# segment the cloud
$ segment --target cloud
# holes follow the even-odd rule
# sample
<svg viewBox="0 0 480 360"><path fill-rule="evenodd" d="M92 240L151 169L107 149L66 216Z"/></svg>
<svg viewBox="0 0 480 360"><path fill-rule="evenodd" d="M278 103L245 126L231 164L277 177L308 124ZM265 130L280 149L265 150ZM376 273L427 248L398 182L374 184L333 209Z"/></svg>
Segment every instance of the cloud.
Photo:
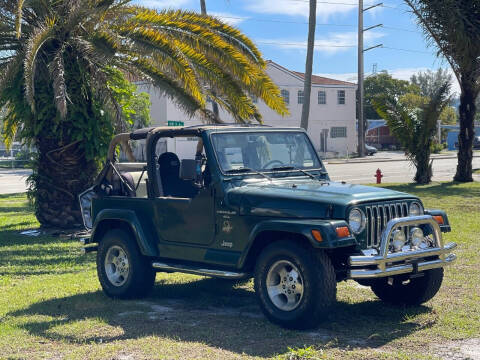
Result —
<svg viewBox="0 0 480 360"><path fill-rule="evenodd" d="M136 3L136 4L150 8L159 9L167 9L174 8L176 9L181 8L185 8L186 6L191 4L191 0L138 0L134 2Z"/></svg>
<svg viewBox="0 0 480 360"><path fill-rule="evenodd" d="M272 0L248 0L247 2L246 9L256 13L269 14L275 14L293 16L302 16L308 19L309 13L309 2L300 0L277 0L273 2ZM354 0L349 1L341 0L328 0L328 4L324 3L317 3L317 17L323 21L335 14L343 14L355 11L357 11L356 1ZM366 7L372 4L374 0L366 0L364 6ZM371 10L377 12L381 11L380 7Z"/></svg>
<svg viewBox="0 0 480 360"><path fill-rule="evenodd" d="M315 51L321 52L323 54L331 55L336 53L350 50L356 48L357 44L357 32L338 32L336 33L330 33L325 37L315 39ZM297 49L306 50L307 46L307 41L305 40L297 41L299 40L283 39L257 39L256 43L260 45L266 45L275 46L281 49L289 49L293 50ZM382 33L373 31L366 32L364 38L365 44L370 44L371 42L384 36Z"/></svg>
<svg viewBox="0 0 480 360"><path fill-rule="evenodd" d="M215 16L219 18L224 22L230 25L235 26L239 25L242 22L248 19L248 17L240 17L237 15L225 12L208 12L209 15Z"/></svg>

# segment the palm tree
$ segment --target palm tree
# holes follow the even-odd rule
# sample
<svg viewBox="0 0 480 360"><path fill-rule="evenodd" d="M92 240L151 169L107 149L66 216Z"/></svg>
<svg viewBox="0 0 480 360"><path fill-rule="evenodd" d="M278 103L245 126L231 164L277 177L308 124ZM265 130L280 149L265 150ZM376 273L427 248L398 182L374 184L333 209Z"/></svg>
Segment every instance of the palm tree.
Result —
<svg viewBox="0 0 480 360"><path fill-rule="evenodd" d="M447 59L458 80L461 90L459 112L460 131L458 141L459 145L457 170L454 180L464 182L473 181L472 174L472 165L474 130L474 119L476 111L475 101L480 92L480 4L478 0L473 1L455 0L405 0L416 16L425 33L426 37L437 45L441 54Z"/></svg>
<svg viewBox="0 0 480 360"><path fill-rule="evenodd" d="M302 109L301 122L301 127L306 130L308 129L309 113L310 106L311 88L311 82L313 62L314 46L315 37L316 17L316 0L310 0L309 15L309 25L307 45L307 52L305 72L304 81L304 96Z"/></svg>
<svg viewBox="0 0 480 360"><path fill-rule="evenodd" d="M210 97L240 122L261 121L261 116L247 94L255 94L273 109L283 114L287 111L278 89L265 72L265 62L253 42L239 31L214 18L187 11L158 11L130 4L130 0L18 0L0 0L0 107L8 108L4 123L4 136L8 139L18 132L23 139L37 147L38 156L31 180L31 193L35 201L37 219L44 225L71 226L80 223L81 218L77 203L77 195L91 183L114 131L120 127L121 109L107 84L112 72L122 72L148 81L172 99L189 115L200 115L207 121L216 120L211 112L205 109L206 97Z"/></svg>
<svg viewBox="0 0 480 360"><path fill-rule="evenodd" d="M404 148L406 156L413 164L416 168L416 172L414 181L420 184L426 184L431 181L432 171L430 160L431 151L439 117L443 110L450 103L450 80L448 79L443 81L441 85L432 92L431 97L408 93L399 98L393 94L383 94L376 97L372 100L373 105L378 114L387 121L389 128Z"/></svg>

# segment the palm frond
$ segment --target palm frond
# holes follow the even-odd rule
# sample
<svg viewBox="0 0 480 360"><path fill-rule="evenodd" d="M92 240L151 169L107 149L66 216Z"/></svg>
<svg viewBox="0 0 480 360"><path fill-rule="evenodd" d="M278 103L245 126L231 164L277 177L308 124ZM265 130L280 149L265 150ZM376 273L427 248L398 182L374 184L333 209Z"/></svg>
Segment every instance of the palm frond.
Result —
<svg viewBox="0 0 480 360"><path fill-rule="evenodd" d="M203 104L186 92L184 88L168 77L157 68L154 63L146 59L135 59L130 63L143 74L145 78L149 78L154 86L155 86L166 95L176 102L179 107L184 110L187 114L192 115L198 110L204 107Z"/></svg>
<svg viewBox="0 0 480 360"><path fill-rule="evenodd" d="M37 57L42 47L51 37L54 23L48 21L43 25L38 26L30 38L28 42L25 55L24 66L25 88L25 93L27 101L31 107L33 113L35 111L35 103L34 99L35 91L35 77Z"/></svg>
<svg viewBox="0 0 480 360"><path fill-rule="evenodd" d="M19 56L13 58L9 61L4 63L0 66L0 97L1 97L6 88L11 85L13 81L21 70L21 60Z"/></svg>
<svg viewBox="0 0 480 360"><path fill-rule="evenodd" d="M64 49L62 46L56 53L52 61L49 65L50 74L53 79L53 85L54 99L56 107L62 119L65 119L67 114L67 92L65 80L65 71L63 55Z"/></svg>
<svg viewBox="0 0 480 360"><path fill-rule="evenodd" d="M21 30L22 18L23 8L25 1L26 0L18 0L17 2L16 17L15 22L16 34L18 40L21 36Z"/></svg>

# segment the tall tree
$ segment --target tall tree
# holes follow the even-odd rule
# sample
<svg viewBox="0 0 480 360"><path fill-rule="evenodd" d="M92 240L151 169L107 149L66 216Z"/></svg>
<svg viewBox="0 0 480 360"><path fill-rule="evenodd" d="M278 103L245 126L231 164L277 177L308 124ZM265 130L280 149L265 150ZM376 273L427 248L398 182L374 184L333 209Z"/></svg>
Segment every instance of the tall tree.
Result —
<svg viewBox="0 0 480 360"><path fill-rule="evenodd" d="M416 172L414 181L420 184L426 184L431 181L432 173L430 158L433 142L437 127L437 121L442 111L450 103L450 82L445 80L431 95L431 97L410 93L404 95L399 97L394 94L388 93L379 95L373 100L373 104L376 110L386 121L391 131L399 141L404 149L406 155L416 168Z"/></svg>
<svg viewBox="0 0 480 360"><path fill-rule="evenodd" d="M435 72L429 69L425 71L421 71L411 76L410 81L411 83L419 88L422 95L431 97L443 83L447 82L452 83L452 77L450 73L445 69L440 68Z"/></svg>
<svg viewBox="0 0 480 360"><path fill-rule="evenodd" d="M475 135L474 128L474 121L476 110L475 101L480 92L480 0L474 0L466 1L462 0L405 0L416 16L420 25L423 29L427 38L438 46L440 53L446 58L455 74L460 85L461 90L459 112L460 131L458 141L459 145L457 169L454 180L464 182L473 181L472 174L473 140Z"/></svg>
<svg viewBox="0 0 480 360"><path fill-rule="evenodd" d="M278 89L265 72L265 61L252 41L236 29L214 18L187 11L158 11L130 4L129 0L34 0L22 1L0 0L0 107L8 107L4 123L4 135L11 138L18 129L22 138L36 146L38 155L31 180L31 189L35 202L37 219L44 225L71 226L82 222L76 196L90 185L113 133L122 119L121 108L109 83L112 78L112 68L148 81L172 99L189 115L198 115L207 120L217 120L204 106L208 95L240 122L261 121L261 116L248 94L257 95L269 106L280 113L288 112Z"/></svg>
<svg viewBox="0 0 480 360"><path fill-rule="evenodd" d="M309 13L309 26L308 30L307 51L305 71L304 82L304 94L302 110L301 121L301 127L306 130L308 129L309 114L310 108L311 86L312 71L313 63L314 45L315 39L316 17L316 0L310 0Z"/></svg>
<svg viewBox="0 0 480 360"><path fill-rule="evenodd" d="M381 119L381 117L374 108L372 102L373 99L380 94L388 93L399 97L408 93L417 93L419 90L415 87L410 85L408 81L393 78L386 70L373 75L366 77L364 81L365 97L365 119Z"/></svg>

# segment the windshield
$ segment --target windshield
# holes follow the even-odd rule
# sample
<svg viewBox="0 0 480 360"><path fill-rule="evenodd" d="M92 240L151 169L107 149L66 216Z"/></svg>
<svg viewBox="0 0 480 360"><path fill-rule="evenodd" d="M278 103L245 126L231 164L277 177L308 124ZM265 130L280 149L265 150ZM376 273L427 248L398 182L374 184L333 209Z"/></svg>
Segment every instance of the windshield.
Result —
<svg viewBox="0 0 480 360"><path fill-rule="evenodd" d="M282 132L264 131L266 132L226 133L218 133L212 135L212 140L219 164L224 173L246 170L259 171L279 170L291 168L304 169L322 169L321 163L311 143L304 132Z"/></svg>

